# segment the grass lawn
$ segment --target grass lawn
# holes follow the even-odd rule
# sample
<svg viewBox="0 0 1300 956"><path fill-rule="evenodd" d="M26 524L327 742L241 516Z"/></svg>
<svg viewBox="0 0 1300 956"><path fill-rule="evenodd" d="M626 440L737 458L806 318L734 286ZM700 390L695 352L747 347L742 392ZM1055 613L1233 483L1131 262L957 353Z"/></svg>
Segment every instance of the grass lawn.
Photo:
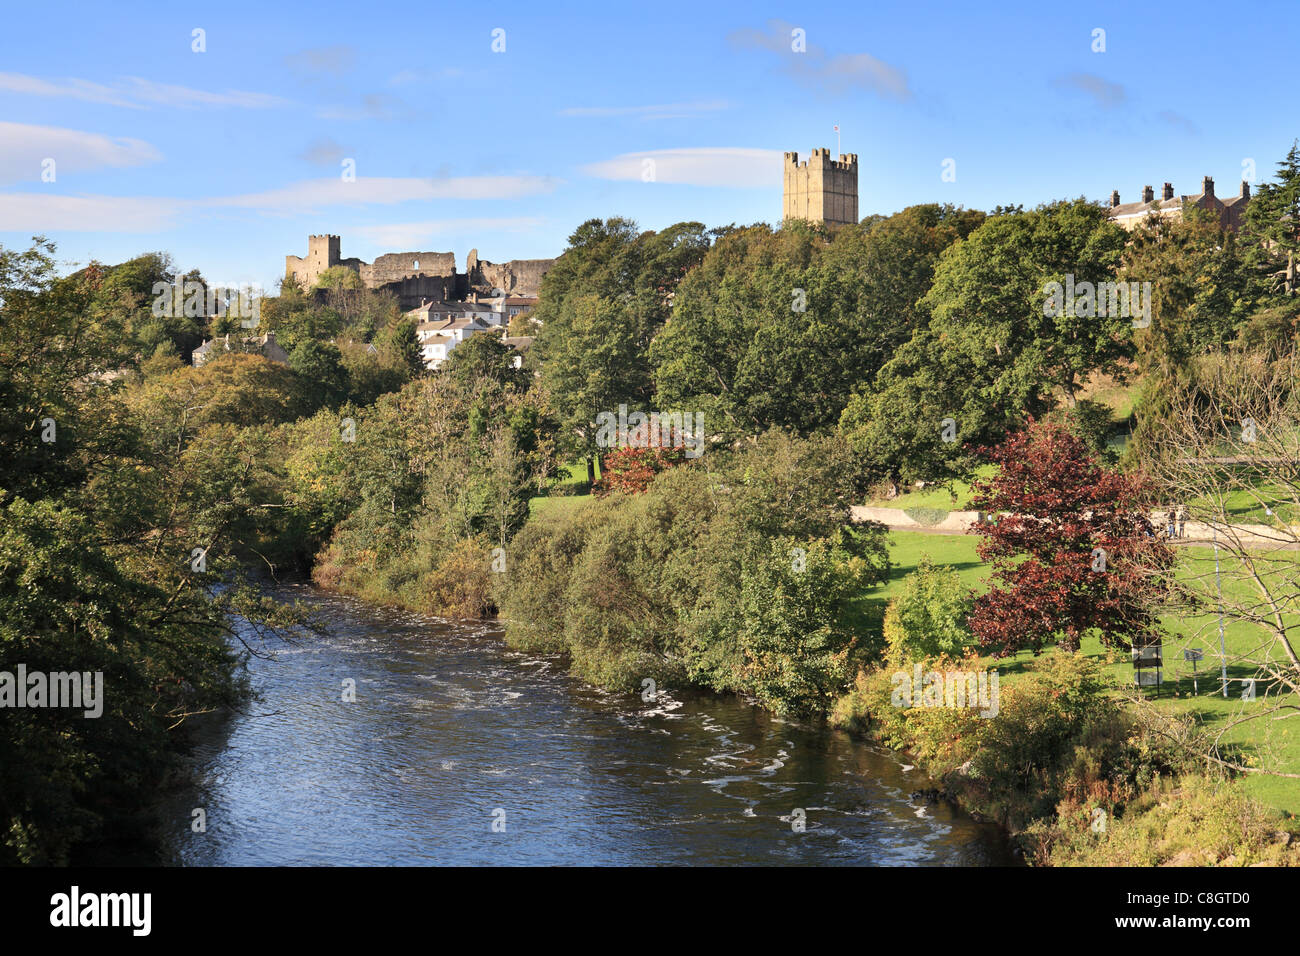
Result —
<svg viewBox="0 0 1300 956"><path fill-rule="evenodd" d="M586 461L579 461L560 467L558 479L547 495L534 496L530 501L530 516L574 509L581 506L592 498L587 481ZM598 462L596 469L597 480L601 476Z"/></svg>
<svg viewBox="0 0 1300 956"><path fill-rule="evenodd" d="M1263 704L1242 701L1240 678L1250 676L1247 667L1229 667L1229 699L1220 696L1217 617L1212 614L1190 619L1166 618L1163 623L1170 638L1165 642L1164 686L1160 698L1152 698L1160 708L1191 714L1211 728L1221 726ZM934 563L955 568L962 584L977 591L984 589L989 570L975 554L975 535L946 535L895 530L890 533L891 573L889 582L870 593L869 597L888 599L897 593L904 577L915 570L920 557L927 553ZM1257 761L1267 752L1271 769L1300 772L1300 716L1285 720L1256 721L1227 731L1223 742L1252 748L1243 762ZM1261 802L1294 815L1300 813L1300 783L1292 779L1243 774L1234 784ZM1133 671L1129 657L1107 652L1096 637L1084 641L1080 652L1111 662L1105 668L1118 682L1131 683ZM1259 630L1231 622L1226 626L1224 642L1229 658L1256 647L1263 638ZM1192 575L1213 572L1213 552L1206 547L1179 550L1185 573ZM1013 682L1034 656L1027 651L1004 659L983 658L982 666L998 668L1001 678ZM1192 694L1192 665L1181 658L1184 648L1201 648L1205 658L1197 664L1199 693ZM1236 582L1224 581L1229 593Z"/></svg>

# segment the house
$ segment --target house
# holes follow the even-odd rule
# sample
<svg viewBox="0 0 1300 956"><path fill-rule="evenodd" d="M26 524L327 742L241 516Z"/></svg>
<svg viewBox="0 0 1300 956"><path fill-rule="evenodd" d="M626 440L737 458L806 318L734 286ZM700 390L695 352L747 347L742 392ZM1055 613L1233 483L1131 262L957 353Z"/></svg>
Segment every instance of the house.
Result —
<svg viewBox="0 0 1300 956"><path fill-rule="evenodd" d="M473 317L467 318L445 318L434 321L420 322L416 327L416 336L421 348L425 366L431 369L437 369L456 345L475 333L487 331L493 327Z"/></svg>
<svg viewBox="0 0 1300 956"><path fill-rule="evenodd" d="M533 341L533 336L506 336L502 338L501 342L516 351L512 362L513 367L517 369L522 367L523 358L523 354L531 345Z"/></svg>
<svg viewBox="0 0 1300 956"><path fill-rule="evenodd" d="M453 302L427 301L415 309L408 311L406 315L421 324L449 319L476 319L485 325L492 326L503 324L501 313L493 307L493 303L489 301L480 302L476 300L468 302Z"/></svg>
<svg viewBox="0 0 1300 956"><path fill-rule="evenodd" d="M285 349L276 342L274 331L269 331L262 336L243 337L232 346L228 332L224 337L211 340L204 340L200 346L192 352L192 363L194 367L200 367L217 354L223 352L238 351L248 353L260 353L269 360L284 365L289 365L289 357Z"/></svg>
<svg viewBox="0 0 1300 956"><path fill-rule="evenodd" d="M1198 195L1175 195L1172 184L1164 182L1161 199L1156 200L1151 186L1143 186L1141 202L1121 204L1118 190L1111 192L1109 218L1124 229L1131 231L1136 228L1152 214L1171 220L1181 220L1185 204L1217 213L1223 229L1238 231L1244 219L1245 210L1250 200L1250 185L1243 180L1237 195L1224 200L1216 196L1213 178L1203 177L1202 190Z"/></svg>

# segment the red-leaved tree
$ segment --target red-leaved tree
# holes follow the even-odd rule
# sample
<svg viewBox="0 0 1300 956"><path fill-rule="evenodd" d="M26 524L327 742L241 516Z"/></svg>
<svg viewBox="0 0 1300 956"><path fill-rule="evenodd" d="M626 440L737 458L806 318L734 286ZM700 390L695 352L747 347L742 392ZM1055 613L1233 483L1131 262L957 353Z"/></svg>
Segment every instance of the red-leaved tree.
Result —
<svg viewBox="0 0 1300 956"><path fill-rule="evenodd" d="M1124 649L1158 640L1156 609L1160 596L1159 571L1168 569L1174 560L1171 549L1155 533L1149 521L1149 486L1143 479L1108 469L1094 458L1083 443L1060 424L1030 421L1027 428L984 454L999 467L995 476L973 483L971 506L992 515L972 530L982 537L978 554L993 565L992 587L976 601L969 623L982 648L1000 657L1028 648L1036 653L1053 640L1066 649L1077 652L1082 635L1096 628L1104 644Z"/></svg>
<svg viewBox="0 0 1300 956"><path fill-rule="evenodd" d="M602 461L602 473L592 490L599 497L614 491L637 494L645 491L658 473L683 461L685 457L684 448L635 447L623 446L610 452Z"/></svg>

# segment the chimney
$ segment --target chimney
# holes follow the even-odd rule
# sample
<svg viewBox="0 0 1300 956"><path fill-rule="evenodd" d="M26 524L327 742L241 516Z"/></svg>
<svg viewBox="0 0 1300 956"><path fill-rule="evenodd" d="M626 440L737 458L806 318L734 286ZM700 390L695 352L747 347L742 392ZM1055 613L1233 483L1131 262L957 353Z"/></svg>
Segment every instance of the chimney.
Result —
<svg viewBox="0 0 1300 956"><path fill-rule="evenodd" d="M1167 182L1163 184L1162 197L1163 200L1169 200L1173 199L1174 191L1171 183Z"/></svg>
<svg viewBox="0 0 1300 956"><path fill-rule="evenodd" d="M1120 203L1120 196L1118 190L1114 190L1111 195L1110 202L1112 208L1117 207Z"/></svg>
<svg viewBox="0 0 1300 956"><path fill-rule="evenodd" d="M1208 176L1203 178L1203 194L1212 198L1214 197L1214 183L1212 178Z"/></svg>
<svg viewBox="0 0 1300 956"><path fill-rule="evenodd" d="M1250 184L1245 180L1241 180L1240 197L1243 199L1250 199Z"/></svg>
<svg viewBox="0 0 1300 956"><path fill-rule="evenodd" d="M1154 194L1153 189L1150 185L1143 186L1142 195L1142 203L1149 203L1153 201Z"/></svg>

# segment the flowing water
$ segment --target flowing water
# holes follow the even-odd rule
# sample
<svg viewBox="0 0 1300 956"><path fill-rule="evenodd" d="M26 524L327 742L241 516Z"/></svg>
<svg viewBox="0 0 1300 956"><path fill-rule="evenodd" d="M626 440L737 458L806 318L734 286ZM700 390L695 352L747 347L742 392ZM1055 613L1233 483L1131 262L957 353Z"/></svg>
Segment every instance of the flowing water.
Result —
<svg viewBox="0 0 1300 956"><path fill-rule="evenodd" d="M201 736L196 755L200 789L168 800L168 861L185 865L685 864L888 865L1006 865L1014 861L1000 829L909 794L933 785L895 756L818 725L782 720L737 699L670 690L648 705L639 696L595 691L567 676L558 662L511 651L494 624L451 623L321 594L305 586L281 586L275 594L311 602L325 613L331 632L275 651L275 661L252 659L249 678L260 699ZM193 832L192 808L206 813L206 830ZM355 680L355 702L344 702L344 681Z"/></svg>

